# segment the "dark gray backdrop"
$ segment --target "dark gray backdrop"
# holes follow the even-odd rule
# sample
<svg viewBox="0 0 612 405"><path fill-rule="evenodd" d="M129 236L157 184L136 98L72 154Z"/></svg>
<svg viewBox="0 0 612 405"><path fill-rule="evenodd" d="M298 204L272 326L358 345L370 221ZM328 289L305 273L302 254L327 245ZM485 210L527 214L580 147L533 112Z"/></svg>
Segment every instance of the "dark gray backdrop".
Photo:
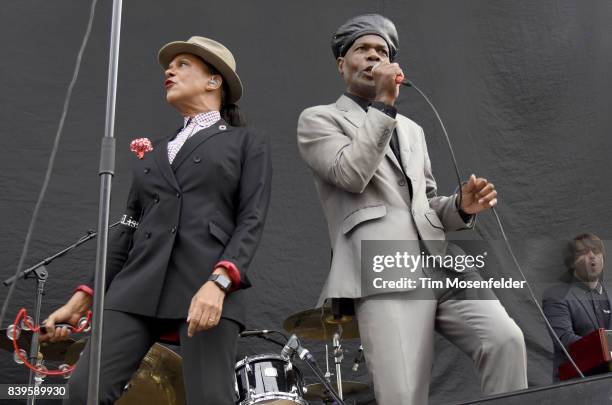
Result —
<svg viewBox="0 0 612 405"><path fill-rule="evenodd" d="M131 138L166 136L182 122L178 114L165 104L162 72L154 56L161 45L197 34L219 39L234 52L246 91L241 104L252 125L271 139L275 172L272 203L263 240L250 274L256 286L250 292L250 327L279 329L286 316L313 306L326 274L330 255L326 229L310 174L296 152L295 131L298 114L307 106L333 102L343 89L328 45L332 31L349 17L363 12L379 12L396 21L400 36L399 62L406 74L429 94L446 121L464 177L473 172L493 180L500 194L499 210L511 240L565 239L587 229L609 239L610 205L611 102L612 4L606 1L354 1L197 1L157 2L132 0L124 3L117 105L117 172L113 182L112 219L119 218L129 185L131 154L128 147ZM4 277L14 272L42 179L89 10L89 2L5 0L0 13L0 78L2 84L0 118L0 191L0 274ZM72 242L96 224L99 180L97 174L100 139L103 135L111 0L99 2L95 23L69 113L49 191L36 230L27 263L31 264ZM479 383L468 358L443 339L437 340L430 402L438 404L479 397ZM523 294L501 293L502 302L524 331L529 352L529 383L533 386L549 385L551 343L536 310ZM397 108L424 127L441 194L455 189L448 152L430 110L413 90L402 89ZM43 315L64 302L77 280L95 261L95 242L51 266ZM531 280L563 271L560 252L522 243L520 259ZM26 381L26 371L13 364L9 353L0 353L0 383L17 383ZM22 282L11 303L10 318L22 306L32 309L34 283ZM491 214L480 216L478 229L468 237L501 238ZM277 351L276 347L250 340L241 345L241 354ZM349 372L353 352L349 353L344 367L347 378L368 381L364 366L356 375ZM517 276L508 257L500 273ZM307 342L323 362L322 345Z"/></svg>

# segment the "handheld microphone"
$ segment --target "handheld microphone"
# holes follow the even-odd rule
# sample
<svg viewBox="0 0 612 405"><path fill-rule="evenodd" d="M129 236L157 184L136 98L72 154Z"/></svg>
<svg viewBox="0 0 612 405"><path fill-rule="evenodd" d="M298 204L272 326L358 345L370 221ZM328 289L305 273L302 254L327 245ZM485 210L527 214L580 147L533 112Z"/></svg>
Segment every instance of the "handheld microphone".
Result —
<svg viewBox="0 0 612 405"><path fill-rule="evenodd" d="M358 353L354 360L352 368L352 371L355 372L358 370L359 366L359 364L363 362L363 348L361 344L358 350Z"/></svg>
<svg viewBox="0 0 612 405"><path fill-rule="evenodd" d="M240 333L240 337L259 336L265 335L270 333L273 331L267 330L246 330Z"/></svg>
<svg viewBox="0 0 612 405"><path fill-rule="evenodd" d="M403 85L408 87L412 87L413 86L411 82L402 75L397 75L395 81L396 79L396 84Z"/></svg>
<svg viewBox="0 0 612 405"><path fill-rule="evenodd" d="M401 74L400 74L396 76L395 80L396 84L401 85L408 86L406 87L411 87L413 86L412 83ZM374 65L373 64L372 70L376 69L381 63L382 62L379 62Z"/></svg>

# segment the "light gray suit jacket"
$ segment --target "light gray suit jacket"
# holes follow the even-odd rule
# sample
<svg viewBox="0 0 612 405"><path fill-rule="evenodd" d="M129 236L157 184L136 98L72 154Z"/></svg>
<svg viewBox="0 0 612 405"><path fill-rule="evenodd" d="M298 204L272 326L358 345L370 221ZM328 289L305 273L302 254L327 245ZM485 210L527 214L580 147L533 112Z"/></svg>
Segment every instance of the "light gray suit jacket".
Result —
<svg viewBox="0 0 612 405"><path fill-rule="evenodd" d="M436 184L432 172L423 130L418 124L399 114L394 119L373 107L366 112L354 101L343 95L334 104L311 107L303 111L298 122L298 146L301 155L313 172L316 186L327 222L333 255L330 271L317 305L322 305L325 299L337 297L355 298L362 297L360 262L362 240L418 240L445 240L445 231L453 231L473 227L473 220L467 225L458 213L455 197L436 196ZM398 161L388 145L395 128L397 132L403 170L412 183L413 197L411 201L406 179Z"/></svg>

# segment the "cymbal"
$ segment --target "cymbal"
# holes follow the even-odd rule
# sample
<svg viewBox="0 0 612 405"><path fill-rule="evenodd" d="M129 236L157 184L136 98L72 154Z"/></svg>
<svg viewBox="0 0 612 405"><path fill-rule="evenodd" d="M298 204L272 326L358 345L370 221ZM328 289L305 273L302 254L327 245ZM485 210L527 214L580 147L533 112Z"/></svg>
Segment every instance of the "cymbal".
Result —
<svg viewBox="0 0 612 405"><path fill-rule="evenodd" d="M356 318L352 316L343 316L339 318L335 318L331 311L327 306L322 308L312 309L303 311L290 316L284 321L283 326L289 333L294 333L303 338L317 340L330 340L341 326L342 331L341 336L342 339L352 339L360 337Z"/></svg>
<svg viewBox="0 0 612 405"><path fill-rule="evenodd" d="M331 401L332 399L330 395L327 392L323 384L321 383L317 383L315 384L310 384L305 387L307 390L304 394L304 399L311 401ZM360 393L368 390L369 386L366 384L354 381L342 381L343 397L351 395ZM336 383L332 383L332 387L337 391L337 387Z"/></svg>
<svg viewBox="0 0 612 405"><path fill-rule="evenodd" d="M68 349L66 353L65 358L66 363L72 365L76 363L79 359L82 351L83 351L86 344L89 338L83 338L73 343Z"/></svg>
<svg viewBox="0 0 612 405"><path fill-rule="evenodd" d="M143 359L139 368L133 376L127 386L127 389L115 404L118 405L185 405L185 393L183 381L182 364L182 357L171 350L157 343L155 343Z"/></svg>
<svg viewBox="0 0 612 405"><path fill-rule="evenodd" d="M126 386L126 390L114 405L185 405L185 394L182 369L182 358L173 351L157 343L150 349L141 362L140 366ZM85 338L76 342L71 346L66 355L66 363L75 364L89 339Z"/></svg>
<svg viewBox="0 0 612 405"><path fill-rule="evenodd" d="M64 360L66 354L70 347L75 342L72 338L67 340L55 342L41 342L39 352L43 354L43 360L60 361ZM29 356L32 332L28 330L21 330L20 335L17 341L19 348L25 350ZM6 333L7 329L0 329L0 348L7 351L14 352L13 341L8 338Z"/></svg>

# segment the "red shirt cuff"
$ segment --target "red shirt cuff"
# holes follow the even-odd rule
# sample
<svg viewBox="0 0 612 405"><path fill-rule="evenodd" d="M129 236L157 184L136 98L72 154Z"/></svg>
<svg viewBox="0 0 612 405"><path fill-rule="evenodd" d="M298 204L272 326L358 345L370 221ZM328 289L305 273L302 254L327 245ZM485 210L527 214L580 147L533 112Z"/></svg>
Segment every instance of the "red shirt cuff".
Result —
<svg viewBox="0 0 612 405"><path fill-rule="evenodd" d="M93 296L93 289L86 285L80 285L74 290L75 294L77 291L81 291L89 295L89 296Z"/></svg>
<svg viewBox="0 0 612 405"><path fill-rule="evenodd" d="M218 262L215 266L215 268L222 267L227 270L230 279L232 284L230 291L233 291L239 288L240 283L241 279L240 273L238 269L235 264L227 260L223 260Z"/></svg>

